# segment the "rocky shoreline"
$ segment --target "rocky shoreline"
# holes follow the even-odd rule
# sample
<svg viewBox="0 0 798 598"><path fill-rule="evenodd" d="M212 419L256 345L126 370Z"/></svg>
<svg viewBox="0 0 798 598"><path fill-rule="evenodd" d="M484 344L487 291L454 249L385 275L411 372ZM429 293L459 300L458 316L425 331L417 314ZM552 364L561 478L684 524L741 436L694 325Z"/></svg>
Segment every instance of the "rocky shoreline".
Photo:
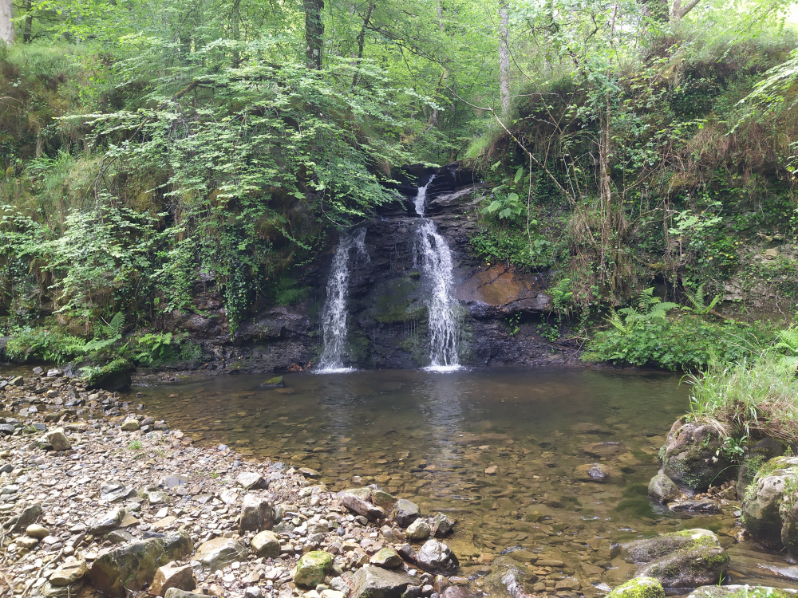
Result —
<svg viewBox="0 0 798 598"><path fill-rule="evenodd" d="M63 597L98 594L123 597L143 592L175 598L191 598L187 593L206 596L306 598L468 598L483 595L561 598L593 597L611 592L611 587L563 572L563 564L524 550L486 559L478 572L465 577L444 538L456 531L456 523L443 513L420 513L416 505L372 486L332 494L310 468L294 469L284 463L249 461L227 447L199 448L184 434L147 415L133 396L88 389L83 381L64 376L61 371L34 369L32 376L0 377L0 552L0 595ZM659 596L664 587L677 594L687 594L698 585L717 583L729 567L729 558L714 533L699 528L613 548L644 577L616 589L611 596Z"/></svg>

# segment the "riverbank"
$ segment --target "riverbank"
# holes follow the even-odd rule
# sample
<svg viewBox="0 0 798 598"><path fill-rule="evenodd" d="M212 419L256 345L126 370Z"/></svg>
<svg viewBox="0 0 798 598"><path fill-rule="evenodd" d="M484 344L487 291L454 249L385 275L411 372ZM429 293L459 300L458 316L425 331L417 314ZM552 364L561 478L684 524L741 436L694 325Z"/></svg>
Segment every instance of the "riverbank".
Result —
<svg viewBox="0 0 798 598"><path fill-rule="evenodd" d="M408 590L417 597L443 593L449 584L467 581L435 575L442 566L451 570L448 548L436 540L426 541L427 552L404 545L406 534L394 519L384 519L382 527L368 519L379 508L360 497L353 510L344 506L347 495L330 494L311 469L296 470L278 462L246 460L228 447L197 448L186 435L147 415L134 399L102 391L86 391L85 384L52 371L50 376L16 377L0 381L3 421L0 425L0 515L2 522L0 580L18 596L72 596L100 591L123 595L122 585L134 592L174 582L178 588L213 595L260 597L266 594L286 598L312 591L330 598L360 595L375 583ZM301 555L323 550L322 564L300 563ZM419 518L407 502L404 524ZM436 520L439 533L445 532L444 518ZM404 560L390 546L401 550Z"/></svg>

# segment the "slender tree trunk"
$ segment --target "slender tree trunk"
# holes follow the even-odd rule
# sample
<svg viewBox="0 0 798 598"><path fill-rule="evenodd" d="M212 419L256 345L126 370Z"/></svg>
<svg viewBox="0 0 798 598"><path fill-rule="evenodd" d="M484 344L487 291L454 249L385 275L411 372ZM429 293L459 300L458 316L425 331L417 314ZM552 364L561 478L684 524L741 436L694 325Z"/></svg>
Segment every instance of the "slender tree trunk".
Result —
<svg viewBox="0 0 798 598"><path fill-rule="evenodd" d="M233 5L231 14L232 36L235 41L238 42L240 38L240 0L235 0ZM233 67L236 68L240 65L240 51L236 46L233 53Z"/></svg>
<svg viewBox="0 0 798 598"><path fill-rule="evenodd" d="M678 25L680 22L682 17L681 0L672 0L671 8L670 21L672 25Z"/></svg>
<svg viewBox="0 0 798 598"><path fill-rule="evenodd" d="M370 2L360 31L357 40L358 45L357 60L357 65L359 66L363 56L365 39L366 30L370 22L371 16L376 3ZM359 74L357 71L353 78L352 84L354 88L356 86L359 80Z"/></svg>
<svg viewBox="0 0 798 598"><path fill-rule="evenodd" d="M305 12L306 52L306 57L307 67L318 70L322 68L322 59L323 37L324 27L322 21L322 11L324 7L324 0L303 0Z"/></svg>
<svg viewBox="0 0 798 598"><path fill-rule="evenodd" d="M13 17L13 4L12 0L0 0L0 40L8 44L14 43L15 39L14 26L12 21Z"/></svg>
<svg viewBox="0 0 798 598"><path fill-rule="evenodd" d="M23 33L23 43L30 43L32 38L32 22L33 18L32 11L32 0L27 0L25 4L26 15L25 17Z"/></svg>
<svg viewBox="0 0 798 598"><path fill-rule="evenodd" d="M500 89L501 95L502 115L506 117L509 113L510 107L510 68L509 45L509 10L507 2L503 2L500 7L499 50L500 72Z"/></svg>
<svg viewBox="0 0 798 598"><path fill-rule="evenodd" d="M554 20L554 0L546 0L546 18L547 22L544 31L544 69L549 74L553 72L553 64L551 60L551 54L549 47L553 42Z"/></svg>
<svg viewBox="0 0 798 598"><path fill-rule="evenodd" d="M442 35L445 31L443 20L443 9L441 0L438 0L437 5L437 14L439 30ZM426 128L425 133L432 129L438 122L438 108L433 108ZM444 79L448 77L448 68L446 68L439 79L436 89L436 96L440 93L441 85Z"/></svg>

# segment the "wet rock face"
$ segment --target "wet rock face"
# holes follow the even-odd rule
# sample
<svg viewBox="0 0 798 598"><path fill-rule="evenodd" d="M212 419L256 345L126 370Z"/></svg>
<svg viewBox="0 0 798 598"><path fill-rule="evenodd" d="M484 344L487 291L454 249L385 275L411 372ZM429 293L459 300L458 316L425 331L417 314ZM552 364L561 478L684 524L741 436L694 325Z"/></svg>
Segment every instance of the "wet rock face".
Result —
<svg viewBox="0 0 798 598"><path fill-rule="evenodd" d="M798 458L778 457L765 463L746 491L742 506L742 521L747 532L756 540L773 548L785 548L793 554L798 554Z"/></svg>
<svg viewBox="0 0 798 598"><path fill-rule="evenodd" d="M480 184L474 185L472 172L459 170L454 163L434 172L418 166L406 172L397 188L403 200L380 211L380 217L368 223L365 243L369 258L350 265L348 363L359 368L415 368L429 364L428 293L421 278L414 244L419 221L413 202L418 186L436 175L428 190L427 216L432 219L452 251L456 294L461 322L460 363L475 365L532 365L576 361L577 346L553 344L541 338L536 326L552 305L547 291L549 273L525 273L494 264L489 266L472 255L471 239L476 234ZM200 277L194 288L195 302L203 315L173 313L166 323L167 331L186 330L200 344L213 369L234 368L239 371L288 371L312 367L320 352L319 316L326 297L326 286L335 247L331 246L312 265L294 274L298 286L308 290L308 299L295 306L262 306L256 314L242 322L231 341L223 303L213 279ZM520 330L514 332L507 324L507 317L523 314Z"/></svg>
<svg viewBox="0 0 798 598"><path fill-rule="evenodd" d="M659 537L632 543L626 547L625 561L639 564L637 575L656 579L666 588L691 588L718 582L729 566L729 557L721 546L716 535L711 531L703 529L693 529L659 536Z"/></svg>
<svg viewBox="0 0 798 598"><path fill-rule="evenodd" d="M717 486L724 482L736 477L737 470L723 452L721 439L717 431L710 425L689 423L679 420L673 426L668 435L662 451L662 472L669 478L684 492L691 494L705 491L711 484Z"/></svg>

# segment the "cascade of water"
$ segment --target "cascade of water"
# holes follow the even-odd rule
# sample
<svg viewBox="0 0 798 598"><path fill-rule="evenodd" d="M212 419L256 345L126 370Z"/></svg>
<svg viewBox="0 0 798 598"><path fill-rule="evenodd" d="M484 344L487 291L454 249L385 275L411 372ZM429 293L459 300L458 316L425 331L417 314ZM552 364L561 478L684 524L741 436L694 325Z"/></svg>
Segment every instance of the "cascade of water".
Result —
<svg viewBox="0 0 798 598"><path fill-rule="evenodd" d="M342 235L334 256L329 279L327 285L327 298L322 312L323 348L319 363L319 373L334 373L351 371L354 369L345 367L343 362L347 335L347 306L350 271L350 252L355 249L355 260L359 256L364 256L367 262L369 257L364 244L366 228L361 228L353 233Z"/></svg>
<svg viewBox="0 0 798 598"><path fill-rule="evenodd" d="M425 186L419 188L415 201L416 212L423 217L417 229L415 254L420 260L419 264L425 284L429 287L428 316L430 339L430 365L428 369L435 371L453 371L459 369L458 346L459 335L456 310L457 303L453 294L454 280L452 255L447 242L438 231L434 221L424 218L427 188L434 178L434 175Z"/></svg>
<svg viewBox="0 0 798 598"><path fill-rule="evenodd" d="M424 217L426 204L426 197L427 189L436 177L433 175L423 187L419 187L417 193L416 197L414 201L416 212L419 216Z"/></svg>

